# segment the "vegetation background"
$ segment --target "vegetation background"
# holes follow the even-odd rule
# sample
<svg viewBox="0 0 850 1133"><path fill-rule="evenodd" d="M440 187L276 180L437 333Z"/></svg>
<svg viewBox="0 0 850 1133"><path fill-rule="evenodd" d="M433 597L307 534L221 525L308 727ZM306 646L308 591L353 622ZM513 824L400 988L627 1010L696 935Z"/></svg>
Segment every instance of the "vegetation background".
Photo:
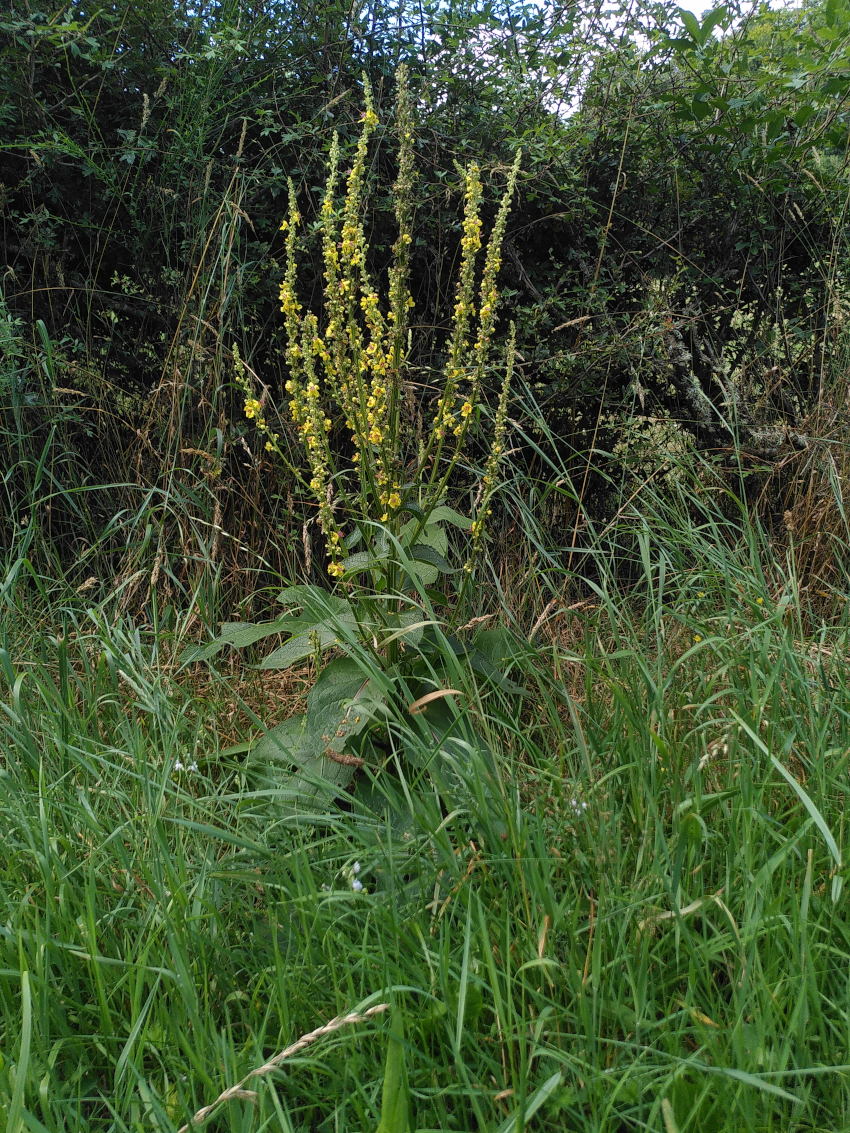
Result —
<svg viewBox="0 0 850 1133"><path fill-rule="evenodd" d="M848 573L847 320L850 9L844 0L774 10L728 5L698 17L664 4L326 3L149 0L103 7L14 1L0 13L0 445L3 451L0 538L0 822L0 1100L7 1131L173 1129L299 1037L339 1016L387 1002L393 1009L329 1033L252 1081L208 1116L209 1128L248 1130L760 1130L849 1129L848 928L842 841L850 746L846 673ZM179 658L227 624L275 615L280 587L309 581L330 591L314 506L245 419L232 361L235 343L265 404L284 407L285 343L277 296L283 273L287 178L293 178L306 232L299 287L304 307L319 310L323 283L318 218L332 133L339 131L343 170L355 154L367 74L381 121L370 154L366 216L371 273L384 284L396 235L391 189L398 155L391 126L398 64L409 64L416 122L409 420L429 419L454 303L462 224L462 165L480 163L489 230L517 148L524 156L502 255L500 343L515 320L518 350L501 482L475 587L445 586L428 662L453 694L419 719L396 686L355 786L294 801L285 768L251 761L258 736L302 710L324 669L319 655L283 672L261 668L263 647L187 666ZM451 480L450 505L471 514L487 454L486 426ZM341 650L377 682L378 660L343 640ZM495 361L482 393L494 413L503 374ZM446 558L463 562L464 533L451 529ZM281 443L300 466L297 438L282 420Z"/></svg>

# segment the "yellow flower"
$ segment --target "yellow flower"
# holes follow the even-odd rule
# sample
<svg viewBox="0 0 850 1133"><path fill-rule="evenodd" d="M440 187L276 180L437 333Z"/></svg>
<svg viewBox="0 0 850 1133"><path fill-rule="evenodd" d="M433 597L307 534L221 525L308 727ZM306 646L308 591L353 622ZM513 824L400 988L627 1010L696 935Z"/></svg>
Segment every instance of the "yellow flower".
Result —
<svg viewBox="0 0 850 1133"><path fill-rule="evenodd" d="M760 598L757 598L756 603L759 605L763 605L764 601L762 597L758 597Z"/></svg>
<svg viewBox="0 0 850 1133"><path fill-rule="evenodd" d="M471 404L467 400L463 405L460 412L463 417L467 417L471 414L472 410Z"/></svg>
<svg viewBox="0 0 850 1133"><path fill-rule="evenodd" d="M400 506L401 502L400 494L395 490L389 497L388 503L391 508L396 509Z"/></svg>
<svg viewBox="0 0 850 1133"><path fill-rule="evenodd" d="M389 517L388 518L388 513L384 512L381 517L381 522L387 522Z"/></svg>
<svg viewBox="0 0 850 1133"><path fill-rule="evenodd" d="M373 426L370 431L369 435L369 439L372 444L380 444L382 440L382 435L381 431L377 426Z"/></svg>
<svg viewBox="0 0 850 1133"><path fill-rule="evenodd" d="M285 219L281 222L279 230L281 231L285 231L288 227L288 221Z"/></svg>
<svg viewBox="0 0 850 1133"><path fill-rule="evenodd" d="M702 641L702 637L701 636L697 634L694 638L695 643L698 643Z"/></svg>
<svg viewBox="0 0 850 1133"><path fill-rule="evenodd" d="M265 445L265 449L269 452L273 451L273 447L274 447L271 441L267 441Z"/></svg>
<svg viewBox="0 0 850 1133"><path fill-rule="evenodd" d="M405 233L402 238L402 242L406 245L412 244L412 238L409 233Z"/></svg>

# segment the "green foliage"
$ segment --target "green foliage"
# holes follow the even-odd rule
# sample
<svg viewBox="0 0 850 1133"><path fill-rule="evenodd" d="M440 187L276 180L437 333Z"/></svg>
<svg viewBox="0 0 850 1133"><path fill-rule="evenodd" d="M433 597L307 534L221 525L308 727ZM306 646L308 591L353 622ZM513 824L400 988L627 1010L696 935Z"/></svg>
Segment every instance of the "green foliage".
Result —
<svg viewBox="0 0 850 1133"><path fill-rule="evenodd" d="M811 635L802 628L806 602L786 559L772 554L765 532L717 495L684 495L681 511L660 491L623 520L623 547L633 524L643 528L628 598L610 574L600 580L580 634L531 646L492 629L477 639L484 655L520 676L529 691L521 706L491 683L463 678L485 747L447 697L413 715L387 695L380 710L388 760L360 772L371 792L331 782L332 761L312 775L295 808L271 772L281 760L271 734L226 754L229 683L208 687L203 701L174 679L165 632L137 630L111 608L67 621L62 641L20 615L4 623L1 806L5 854L0 886L0 1102L13 1129L134 1129L142 1122L171 1131L281 1049L333 1017L393 999L397 1011L389 1030L367 1024L327 1036L231 1101L213 1121L242 1128L453 1129L605 1131L646 1127L708 1130L842 1128L849 1103L842 1067L849 1061L842 1011L847 929L842 815L849 744L844 619ZM326 664L307 697L317 728L332 726L337 710L381 692L381 673L358 654ZM343 609L306 588L289 598L311 617Z"/></svg>
<svg viewBox="0 0 850 1133"><path fill-rule="evenodd" d="M603 20L597 8L423 4L412 21L398 6L222 4L205 11L145 0L125 10L16 4L0 15L3 302L0 308L3 573L0 577L0 1119L14 1132L177 1130L225 1089L331 1018L392 1002L392 1024L336 1030L226 1102L210 1127L351 1133L372 1130L780 1131L848 1128L845 809L850 733L846 402L847 12L830 0L791 11L716 9L702 17L660 6ZM369 451L400 493L357 479L332 395L328 485L365 501L337 556L343 576L331 594L312 520L327 498L302 475L302 435L264 415L292 379L274 298L295 262L304 325L321 329L328 243L323 178L333 153L340 170L359 168L355 234L367 278L415 301L408 334L380 337L406 374L399 448ZM450 362L471 197L486 228L496 223L510 161L525 151L498 278L517 333L510 416L502 367L462 365L479 394L463 460L435 459L423 497L417 428L427 449ZM464 571L500 412L506 452L473 587ZM398 64L407 61L418 124L411 150L391 126ZM401 212L385 187L415 160L420 175ZM361 144L362 70L377 97L368 152ZM301 227L279 233L291 173Z"/></svg>
<svg viewBox="0 0 850 1133"><path fill-rule="evenodd" d="M381 1118L376 1133L406 1133L413 1128L409 1090L405 1066L404 1043L405 1038L404 1019L401 1010L397 1009L392 1013L382 1091Z"/></svg>

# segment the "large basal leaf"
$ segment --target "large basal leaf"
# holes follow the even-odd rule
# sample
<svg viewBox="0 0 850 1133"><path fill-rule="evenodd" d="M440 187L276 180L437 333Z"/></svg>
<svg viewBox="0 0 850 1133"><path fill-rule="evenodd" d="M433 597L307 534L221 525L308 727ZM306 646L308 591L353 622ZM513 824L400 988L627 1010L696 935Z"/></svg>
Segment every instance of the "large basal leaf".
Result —
<svg viewBox="0 0 850 1133"><path fill-rule="evenodd" d="M306 715L302 713L292 717L277 726L261 737L251 749L250 756L251 761L279 761L299 765L316 756L306 735L305 727Z"/></svg>
<svg viewBox="0 0 850 1133"><path fill-rule="evenodd" d="M464 764L468 763L471 749L479 753L491 774L495 774L495 762L489 746L483 738L474 731L469 716L455 711L443 697L431 702L415 716L418 728L430 749L440 748ZM408 755L415 764L421 762L421 751L416 754L413 746L407 745ZM422 686L421 695L427 694L430 688Z"/></svg>
<svg viewBox="0 0 850 1133"><path fill-rule="evenodd" d="M307 616L295 617L287 613L278 618L260 623L244 622L223 623L220 634L214 641L204 644L191 646L182 653L179 660L181 665L197 661L210 660L218 654L226 644L234 648L246 648L270 636L278 634L287 634L294 635L307 633L328 615L326 610L319 619L305 611ZM340 603L339 612L353 619L351 609L346 600L335 600Z"/></svg>
<svg viewBox="0 0 850 1133"><path fill-rule="evenodd" d="M385 699L374 687L355 660L344 657L331 661L322 671L307 700L306 728L315 747L336 754L344 754L352 739L366 729L380 711Z"/></svg>
<svg viewBox="0 0 850 1133"><path fill-rule="evenodd" d="M485 678L503 691L515 695L523 695L525 690L519 685L512 681L495 665L491 662L487 654L476 646L461 642L451 635L439 640L426 629L423 633L423 638L419 646L422 652L428 653L432 656L440 654L448 646L455 655L464 659L472 671ZM491 640L484 644L491 649L495 642ZM494 650L497 656L503 655Z"/></svg>
<svg viewBox="0 0 850 1133"><path fill-rule="evenodd" d="M324 623L318 623L308 632L294 637L263 659L258 668L263 670L286 669L317 652L323 653L341 643L342 639L339 634L337 628Z"/></svg>
<svg viewBox="0 0 850 1133"><path fill-rule="evenodd" d="M178 665L183 666L196 662L210 660L216 656L224 647L224 642L220 640L216 640L205 644L198 644L192 645L183 650L178 658Z"/></svg>
<svg viewBox="0 0 850 1133"><path fill-rule="evenodd" d="M261 623L241 622L223 623L218 640L222 643L231 645L235 648L244 648L275 634L291 632L298 627L293 627L292 622L297 620L284 617Z"/></svg>
<svg viewBox="0 0 850 1133"><path fill-rule="evenodd" d="M250 760L253 765L270 764L269 775L276 789L276 803L304 801L324 794L332 796L347 786L362 761L352 750L353 742L380 715L384 700L375 690L356 662L347 657L334 660L323 669L307 700L307 712L284 722L261 738L252 750Z"/></svg>
<svg viewBox="0 0 850 1133"><path fill-rule="evenodd" d="M490 662L486 655L474 647L465 654L470 666L475 673L486 678L502 691L508 693L521 696L525 690L519 685L512 681L494 665Z"/></svg>
<svg viewBox="0 0 850 1133"><path fill-rule="evenodd" d="M473 639L473 644L477 653L484 656L489 663L500 673L513 662L519 663L523 654L523 646L521 640L509 630L503 627L480 630Z"/></svg>
<svg viewBox="0 0 850 1133"><path fill-rule="evenodd" d="M346 598L331 594L317 586L307 585L300 585L287 588L280 593L277 600L288 608L299 606L303 609L303 616L310 616L318 622L327 620L335 616L346 620L352 617L350 604Z"/></svg>
<svg viewBox="0 0 850 1133"><path fill-rule="evenodd" d="M317 737L307 731L307 714L300 714L277 726L259 740L250 753L248 765L255 775L261 775L265 780L264 787L273 789L272 801L277 804L291 805L308 802L321 795L333 797L348 785L356 769L356 763L339 761L330 757Z"/></svg>

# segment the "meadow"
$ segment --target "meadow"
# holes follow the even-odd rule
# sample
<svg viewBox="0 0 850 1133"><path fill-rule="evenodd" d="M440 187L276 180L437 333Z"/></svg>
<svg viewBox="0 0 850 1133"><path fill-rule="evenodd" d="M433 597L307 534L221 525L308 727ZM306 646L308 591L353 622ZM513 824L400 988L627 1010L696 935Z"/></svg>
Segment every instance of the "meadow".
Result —
<svg viewBox="0 0 850 1133"><path fill-rule="evenodd" d="M175 660L187 620L165 609L140 626L110 607L56 597L35 617L8 595L3 619L2 818L2 1099L8 1130L174 1129L299 1037L340 1017L389 1003L392 1009L328 1034L250 1082L207 1119L211 1129L364 1129L787 1130L848 1128L847 922L842 853L850 739L845 616L816 618L793 570L731 493L690 496L683 487L674 513L669 499L633 527L640 571L627 590L601 573L584 599L553 609L534 635L513 624L505 671L516 694L474 674L438 631L457 693L440 701L452 722L437 742L399 707L385 718L382 755L358 770L358 791L329 787L297 806L273 762L252 766L245 742L300 707L316 676L312 661L282 676L222 660L219 672ZM368 676L369 658L352 650Z"/></svg>
<svg viewBox="0 0 850 1133"><path fill-rule="evenodd" d="M44 1L0 13L0 416L0 1120L7 1133L372 1133L786 1133L850 1131L850 924L843 843L850 774L847 247L850 12L832 0L779 11L722 6L698 17L668 5L553 5L338 3L140 3L96 11Z"/></svg>

